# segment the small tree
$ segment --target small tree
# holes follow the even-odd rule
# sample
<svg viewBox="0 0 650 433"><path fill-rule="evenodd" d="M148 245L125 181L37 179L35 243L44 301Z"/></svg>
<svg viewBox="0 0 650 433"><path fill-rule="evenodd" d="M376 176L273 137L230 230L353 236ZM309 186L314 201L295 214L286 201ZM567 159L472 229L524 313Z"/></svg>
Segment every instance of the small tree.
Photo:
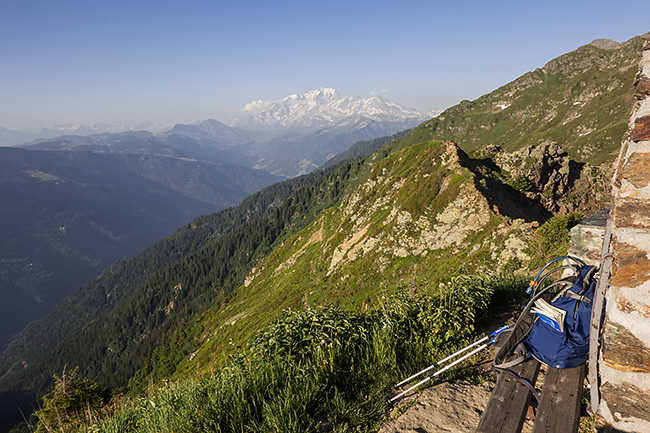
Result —
<svg viewBox="0 0 650 433"><path fill-rule="evenodd" d="M102 388L95 382L91 382L85 378L77 378L78 367L68 373L64 369L61 377L54 375L55 384L54 389L43 397L43 407L34 413L37 420L37 433L43 432L64 431L85 422L91 422L109 399L109 394L107 390Z"/></svg>

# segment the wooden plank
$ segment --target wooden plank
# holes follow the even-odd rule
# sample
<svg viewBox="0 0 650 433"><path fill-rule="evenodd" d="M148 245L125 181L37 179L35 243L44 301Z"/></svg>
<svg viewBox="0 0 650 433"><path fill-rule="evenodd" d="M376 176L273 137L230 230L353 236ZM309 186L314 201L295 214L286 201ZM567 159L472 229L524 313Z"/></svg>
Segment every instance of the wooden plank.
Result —
<svg viewBox="0 0 650 433"><path fill-rule="evenodd" d="M519 433L524 423L531 396L530 390L519 381L504 373L498 373L496 384L477 428L476 433ZM518 375L535 383L539 370L540 365L538 361L531 359L512 369Z"/></svg>
<svg viewBox="0 0 650 433"><path fill-rule="evenodd" d="M557 369L549 368L544 382L542 394L533 429L533 433L577 433L581 409L581 404L585 371L585 363L578 367L570 369Z"/></svg>

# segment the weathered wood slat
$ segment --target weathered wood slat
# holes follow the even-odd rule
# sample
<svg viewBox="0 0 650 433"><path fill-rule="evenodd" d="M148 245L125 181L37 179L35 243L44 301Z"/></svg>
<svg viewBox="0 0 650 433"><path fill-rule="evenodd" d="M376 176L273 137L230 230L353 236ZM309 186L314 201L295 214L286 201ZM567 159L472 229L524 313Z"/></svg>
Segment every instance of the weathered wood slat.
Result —
<svg viewBox="0 0 650 433"><path fill-rule="evenodd" d="M519 433L524 423L531 396L530 390L519 381L501 372L497 377L497 381L476 431L478 433ZM519 376L526 378L535 383L539 370L540 365L538 361L531 359L512 369Z"/></svg>
<svg viewBox="0 0 650 433"><path fill-rule="evenodd" d="M557 369L549 368L544 382L542 394L533 429L533 433L576 433L580 417L583 385L585 374L585 363L578 367L570 369Z"/></svg>

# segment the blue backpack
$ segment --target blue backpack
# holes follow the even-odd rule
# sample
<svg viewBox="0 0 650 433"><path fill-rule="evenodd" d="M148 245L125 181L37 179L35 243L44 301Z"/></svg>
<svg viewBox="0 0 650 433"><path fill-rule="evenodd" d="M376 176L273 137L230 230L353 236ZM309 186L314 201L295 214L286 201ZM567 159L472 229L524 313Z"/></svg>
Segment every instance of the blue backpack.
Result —
<svg viewBox="0 0 650 433"><path fill-rule="evenodd" d="M574 283L558 293L549 304L566 312L564 329L560 331L538 314L538 319L533 324L524 344L530 354L537 359L553 368L571 368L579 366L588 359L589 339L592 305L597 281L594 276L598 268L592 266L583 266Z"/></svg>
<svg viewBox="0 0 650 433"><path fill-rule="evenodd" d="M564 256L549 262L539 273L527 291L531 297L513 326L499 334L495 342L495 356L492 368L496 371L504 372L524 382L536 394L533 386L510 370L514 366L532 357L553 368L572 368L583 364L588 358L591 311L597 280L597 267L585 265L582 260L569 256ZM551 284L542 288L542 282L550 276L566 270L570 271L568 275ZM551 264L564 259L569 263L546 272Z"/></svg>

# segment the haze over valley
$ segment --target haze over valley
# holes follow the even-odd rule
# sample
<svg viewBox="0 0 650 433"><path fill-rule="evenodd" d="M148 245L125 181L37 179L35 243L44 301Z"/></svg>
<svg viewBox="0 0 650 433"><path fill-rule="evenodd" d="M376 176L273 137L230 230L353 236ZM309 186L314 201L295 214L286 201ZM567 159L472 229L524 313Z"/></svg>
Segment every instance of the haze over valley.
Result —
<svg viewBox="0 0 650 433"><path fill-rule="evenodd" d="M171 130L159 132L140 131L108 132L86 135L66 135L32 141L17 148L0 147L0 163L3 168L0 184L6 208L2 216L2 260L0 264L1 296L8 301L1 305L0 340L3 346L28 323L44 315L54 304L116 260L129 258L196 217L238 204L243 198L281 179L308 173L357 142L390 135L415 126L427 117L378 97L365 98L344 97L333 89L318 89L303 95L291 95L279 101L257 102L231 124L247 127L229 126L213 119L189 125L177 124Z"/></svg>

